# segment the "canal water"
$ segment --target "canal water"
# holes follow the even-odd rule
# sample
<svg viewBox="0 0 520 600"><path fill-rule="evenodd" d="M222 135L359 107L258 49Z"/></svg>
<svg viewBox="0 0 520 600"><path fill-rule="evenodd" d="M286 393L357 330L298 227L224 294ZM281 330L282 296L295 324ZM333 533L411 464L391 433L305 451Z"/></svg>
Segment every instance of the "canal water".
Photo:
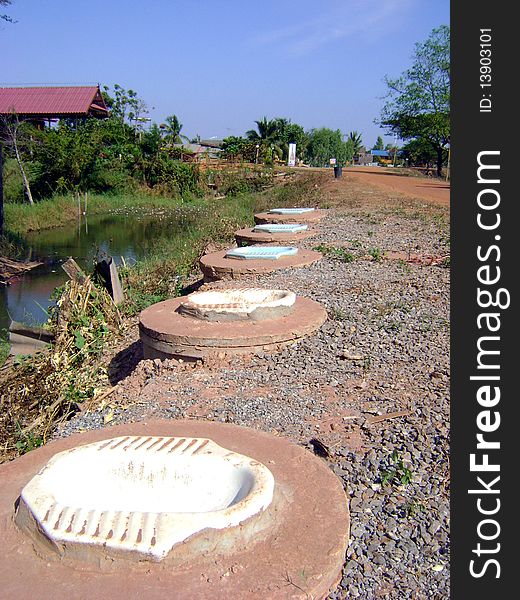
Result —
<svg viewBox="0 0 520 600"><path fill-rule="evenodd" d="M0 286L0 338L6 339L11 320L37 325L43 324L48 318L47 311L51 303L50 297L54 289L64 283L67 277L61 266L71 255L87 273L91 273L97 258L106 255L112 256L119 266L124 260L127 265L132 265L149 254L160 240L170 239L174 236L187 236L196 223L196 215L188 211L156 211L152 213L126 212L85 217L72 226L39 231L25 235L28 252L32 260L42 260L44 264L12 281L8 286Z"/></svg>

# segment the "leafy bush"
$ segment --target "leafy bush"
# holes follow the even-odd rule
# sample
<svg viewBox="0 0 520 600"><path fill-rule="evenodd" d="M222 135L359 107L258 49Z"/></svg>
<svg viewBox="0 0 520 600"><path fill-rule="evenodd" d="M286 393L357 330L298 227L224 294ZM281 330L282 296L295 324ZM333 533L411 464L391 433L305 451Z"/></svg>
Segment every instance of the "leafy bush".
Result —
<svg viewBox="0 0 520 600"><path fill-rule="evenodd" d="M200 179L198 166L180 162L179 150L167 140L159 127L155 124L147 131L138 131L121 117L121 111L117 110L110 118L103 120L88 118L81 122L75 122L63 119L53 128L38 129L25 122L19 130L19 146L23 155L24 167L29 178L34 199L48 198L56 194L66 194L77 191L108 192L134 192L143 187L153 190L154 194L177 195L191 194L200 195ZM24 202L24 192L17 165L12 158L13 149L6 148L6 200L10 202Z"/></svg>
<svg viewBox="0 0 520 600"><path fill-rule="evenodd" d="M339 129L335 131L327 128L322 128L318 129L313 129L309 134L309 140L307 148L306 157L308 161L312 166L323 167L328 166L330 158L336 158L337 165L344 166L346 162L352 159L353 153L353 145L351 140L343 141L343 135Z"/></svg>
<svg viewBox="0 0 520 600"><path fill-rule="evenodd" d="M257 157L257 142L249 140L245 138L235 136L231 136L223 139L222 150L222 156L225 158L240 158L247 162L255 162Z"/></svg>

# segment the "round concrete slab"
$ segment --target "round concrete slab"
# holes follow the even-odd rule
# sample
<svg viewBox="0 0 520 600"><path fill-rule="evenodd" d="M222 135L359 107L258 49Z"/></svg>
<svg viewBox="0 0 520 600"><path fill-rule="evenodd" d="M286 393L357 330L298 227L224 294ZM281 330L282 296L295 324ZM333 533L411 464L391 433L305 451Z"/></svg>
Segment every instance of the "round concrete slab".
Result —
<svg viewBox="0 0 520 600"><path fill-rule="evenodd" d="M242 354L273 350L311 334L322 326L327 317L327 311L318 303L305 297L297 297L291 312L277 318L258 321L227 321L217 322L191 318L184 316L177 310L186 297L179 297L154 304L140 313L139 328L145 358L175 358L196 359L220 353L231 354Z"/></svg>
<svg viewBox="0 0 520 600"><path fill-rule="evenodd" d="M323 209L318 209L306 213L284 214L279 214L266 212L254 214L255 223L259 224L274 223L316 223L322 220L327 215L327 211Z"/></svg>
<svg viewBox="0 0 520 600"><path fill-rule="evenodd" d="M240 279L241 277L270 272L280 269L301 267L309 265L321 259L322 255L316 251L299 248L297 254L289 256L284 256L276 260L258 260L254 259L248 260L244 260L225 257L228 250L224 250L204 255L200 260L199 265L204 275L205 281L213 281L221 279Z"/></svg>
<svg viewBox="0 0 520 600"><path fill-rule="evenodd" d="M304 449L282 438L258 431L223 423L187 420L135 423L86 432L52 442L0 467L0 532L3 552L0 561L0 586L2 597L29 600L35 596L57 600L110 598L114 600L181 598L185 600L266 599L323 599L339 583L349 536L349 514L346 497L339 480L323 461ZM14 524L15 506L22 488L57 453L77 446L115 437L135 436L206 437L232 451L247 455L267 466L275 476L274 500L264 513L264 524L258 527L252 542L242 543L242 531L250 526L248 521L226 531L205 530L190 540L190 544L163 562L132 561L122 558L93 564L77 559L61 558L48 548L39 547Z"/></svg>
<svg viewBox="0 0 520 600"><path fill-rule="evenodd" d="M299 232L287 233L274 233L253 231L253 228L247 228L236 231L234 235L238 246L243 246L265 244L276 244L297 243L303 239L307 239L314 236L317 232L311 229Z"/></svg>

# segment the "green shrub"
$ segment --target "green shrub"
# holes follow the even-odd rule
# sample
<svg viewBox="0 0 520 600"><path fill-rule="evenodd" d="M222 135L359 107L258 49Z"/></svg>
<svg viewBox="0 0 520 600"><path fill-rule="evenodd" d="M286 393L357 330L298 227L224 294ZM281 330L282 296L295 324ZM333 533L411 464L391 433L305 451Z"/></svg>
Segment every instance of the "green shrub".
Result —
<svg viewBox="0 0 520 600"><path fill-rule="evenodd" d="M343 247L339 247L329 246L325 244L321 244L313 248L317 251L321 253L325 256L338 259L344 262L349 263L354 261L354 255L345 248Z"/></svg>
<svg viewBox="0 0 520 600"><path fill-rule="evenodd" d="M23 183L19 168L15 160L11 158L7 158L4 162L3 177L3 185L4 201L11 203L21 203L25 202L25 196ZM31 182L31 169L27 168L27 175Z"/></svg>

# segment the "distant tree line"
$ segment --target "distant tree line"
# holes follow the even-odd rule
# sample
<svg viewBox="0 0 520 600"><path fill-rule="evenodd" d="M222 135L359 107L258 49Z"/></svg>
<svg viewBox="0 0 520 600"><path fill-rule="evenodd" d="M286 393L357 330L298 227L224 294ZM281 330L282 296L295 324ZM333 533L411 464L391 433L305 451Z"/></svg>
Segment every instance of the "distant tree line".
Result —
<svg viewBox="0 0 520 600"><path fill-rule="evenodd" d="M301 125L294 123L289 119L280 117L272 119L264 117L260 120L255 121L256 129L252 129L246 132L244 137L231 136L224 139L222 148L226 157L240 157L244 160L271 165L276 162L287 162L290 142L296 144L296 159L312 166L322 167L330 165L330 158L336 158L337 164L344 165L351 160L356 150L356 146L352 139L344 134L338 129L318 128L305 131Z"/></svg>
<svg viewBox="0 0 520 600"><path fill-rule="evenodd" d="M155 194L170 195L201 194L201 173L195 162L185 160L192 152L183 145L189 140L182 132L183 126L176 114L166 117L163 123L149 123L147 106L134 91L116 84L111 88L105 86L102 92L109 111L109 118L62 119L52 127L44 127L18 119L16 114L2 117L0 125L0 141L4 144L5 166L4 172L5 198L12 202L30 202L60 194L81 191L125 193L150 190ZM346 135L338 129L318 128L305 131L303 127L286 118L269 119L265 117L242 137L229 137L223 140L222 157L267 165L287 163L289 144L296 143L297 159L313 166L328 166L334 157L339 165L345 165L360 148L361 136L356 131Z"/></svg>

